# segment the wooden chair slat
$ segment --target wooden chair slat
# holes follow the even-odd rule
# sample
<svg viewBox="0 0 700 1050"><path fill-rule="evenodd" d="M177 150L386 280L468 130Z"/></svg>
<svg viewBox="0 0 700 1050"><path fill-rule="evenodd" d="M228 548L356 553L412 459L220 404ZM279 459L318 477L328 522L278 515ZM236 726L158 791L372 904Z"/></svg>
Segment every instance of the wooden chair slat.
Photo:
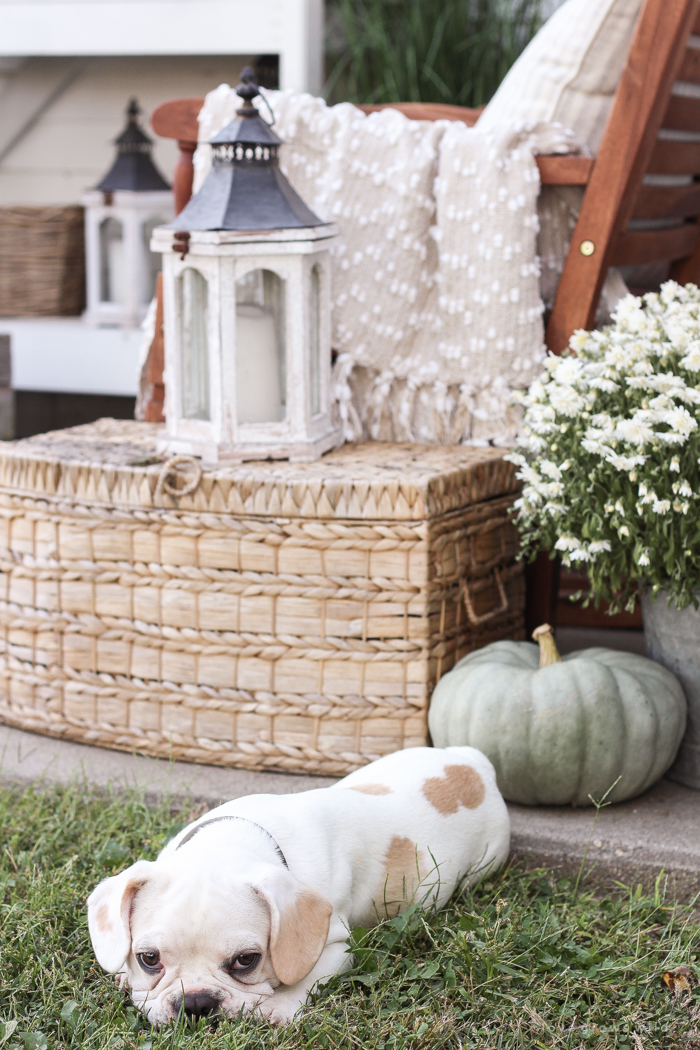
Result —
<svg viewBox="0 0 700 1050"><path fill-rule="evenodd" d="M543 155L536 157L542 185L586 185L589 181L595 162L594 158L571 156Z"/></svg>
<svg viewBox="0 0 700 1050"><path fill-rule="evenodd" d="M620 81L598 156L585 195L547 329L546 339L549 349L558 354L567 346L571 333L578 328L591 329L603 282L612 259L618 233L627 227L644 174L648 166L690 31L699 13L697 0L646 0L635 32L627 62ZM671 255L657 236L655 243L669 259L691 254L695 246L695 239L680 251L675 246ZM593 252L580 250L585 241L593 244ZM622 241L621 251L626 255L626 242Z"/></svg>
<svg viewBox="0 0 700 1050"><path fill-rule="evenodd" d="M685 52L683 58L677 77L678 81L700 84L700 49L688 47Z"/></svg>
<svg viewBox="0 0 700 1050"><path fill-rule="evenodd" d="M633 212L633 219L682 218L697 216L700 212L700 184L693 184L688 186L670 187L642 186L639 193Z"/></svg>
<svg viewBox="0 0 700 1050"><path fill-rule="evenodd" d="M665 129L685 131L697 131L700 127L700 99L672 95L662 125Z"/></svg>
<svg viewBox="0 0 700 1050"><path fill-rule="evenodd" d="M700 35L700 10L699 10L692 27L691 32L695 35Z"/></svg>
<svg viewBox="0 0 700 1050"><path fill-rule="evenodd" d="M692 255L697 245L700 234L700 226L694 223L687 223L670 229L639 231L628 231L620 235L611 256L611 265L619 266L626 265L636 265L684 259Z"/></svg>
<svg viewBox="0 0 700 1050"><path fill-rule="evenodd" d="M700 174L700 142L682 142L670 140L658 140L653 149L647 169L648 173L659 174Z"/></svg>

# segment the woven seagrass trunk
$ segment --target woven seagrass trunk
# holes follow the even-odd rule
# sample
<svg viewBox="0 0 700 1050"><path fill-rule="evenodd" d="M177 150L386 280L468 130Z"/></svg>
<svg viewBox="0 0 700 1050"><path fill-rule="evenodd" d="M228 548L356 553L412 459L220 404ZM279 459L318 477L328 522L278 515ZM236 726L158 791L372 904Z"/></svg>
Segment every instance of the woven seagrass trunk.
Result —
<svg viewBox="0 0 700 1050"><path fill-rule="evenodd" d="M59 207L0 207L0 316L16 316L27 317L80 315L85 305L84 209L79 206Z"/></svg>
<svg viewBox="0 0 700 1050"><path fill-rule="evenodd" d="M346 446L309 465L271 462L180 471L154 455L159 428L152 424L106 420L5 445L0 453L0 525L2 645L0 719L15 726L103 746L233 767L343 774L390 751L428 743L426 711L435 681L465 654L498 638L523 638L524 586L515 530L507 515L517 488L513 470L495 449L381 444Z"/></svg>

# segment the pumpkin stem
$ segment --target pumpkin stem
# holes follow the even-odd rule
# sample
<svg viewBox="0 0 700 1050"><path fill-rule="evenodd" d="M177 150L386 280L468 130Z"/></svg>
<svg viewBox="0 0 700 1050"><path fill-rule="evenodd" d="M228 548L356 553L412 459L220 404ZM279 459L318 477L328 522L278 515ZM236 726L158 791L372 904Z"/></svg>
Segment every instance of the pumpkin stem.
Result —
<svg viewBox="0 0 700 1050"><path fill-rule="evenodd" d="M550 624L543 624L533 631L532 638L539 644L540 652L540 660L539 667L543 668L562 661L557 648Z"/></svg>

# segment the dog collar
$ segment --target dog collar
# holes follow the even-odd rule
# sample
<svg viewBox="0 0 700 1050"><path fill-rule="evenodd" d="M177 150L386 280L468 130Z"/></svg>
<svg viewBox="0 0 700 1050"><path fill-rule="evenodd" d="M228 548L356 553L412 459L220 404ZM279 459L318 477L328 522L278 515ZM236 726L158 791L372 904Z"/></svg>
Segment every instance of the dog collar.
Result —
<svg viewBox="0 0 700 1050"><path fill-rule="evenodd" d="M277 855L285 867L289 870L289 867L283 852L274 837L265 829L255 822L244 817L232 815L222 815L222 816L203 821L188 832L178 845L175 850L180 848L189 841L204 827L208 825L226 820L231 820L242 821L252 825L264 834L271 842Z"/></svg>

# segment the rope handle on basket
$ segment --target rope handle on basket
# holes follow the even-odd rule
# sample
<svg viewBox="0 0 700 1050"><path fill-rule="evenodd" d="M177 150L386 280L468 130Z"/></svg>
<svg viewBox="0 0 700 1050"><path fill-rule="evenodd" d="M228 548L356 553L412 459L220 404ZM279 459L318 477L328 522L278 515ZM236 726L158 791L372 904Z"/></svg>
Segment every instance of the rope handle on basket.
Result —
<svg viewBox="0 0 700 1050"><path fill-rule="evenodd" d="M472 602L467 581L463 581L463 598L468 618L472 626L478 626L495 618L507 612L509 607L508 597L507 597L500 573L498 568L494 568L493 573L498 590L501 602L501 606L486 613L479 616L476 615Z"/></svg>
<svg viewBox="0 0 700 1050"><path fill-rule="evenodd" d="M174 498L180 498L194 493L199 485L202 477L202 469L200 461L193 456L183 455L177 455L168 459L163 465L159 473L155 493L155 497L165 494ZM177 469L182 466L186 466L194 471L194 478L179 488L172 484L171 479L175 480L183 475Z"/></svg>

